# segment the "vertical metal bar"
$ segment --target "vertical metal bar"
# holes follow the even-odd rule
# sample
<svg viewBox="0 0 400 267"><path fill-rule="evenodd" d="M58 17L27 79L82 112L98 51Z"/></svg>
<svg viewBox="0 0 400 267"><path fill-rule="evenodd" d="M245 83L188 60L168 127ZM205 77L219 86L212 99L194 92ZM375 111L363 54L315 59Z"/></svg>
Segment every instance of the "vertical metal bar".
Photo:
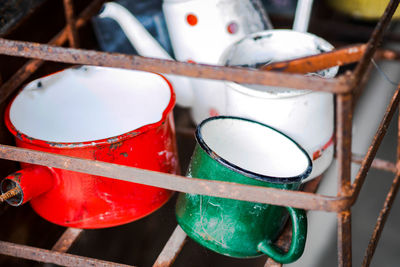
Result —
<svg viewBox="0 0 400 267"><path fill-rule="evenodd" d="M370 266L371 261L375 251L378 243L385 224L391 210L392 205L397 194L399 189L400 183L400 176L396 175L395 179L394 179L382 209L380 213L372 235L365 253L363 262L362 266L365 267Z"/></svg>
<svg viewBox="0 0 400 267"><path fill-rule="evenodd" d="M386 198L382 209L381 210L375 226L374 231L372 235L365 253L363 262L362 267L366 267L370 266L371 261L374 254L382 232L385 224L390 212L395 198L398 192L400 184L400 176L398 172L391 186ZM398 122L398 127L397 148L397 166L400 166L400 111L399 109Z"/></svg>
<svg viewBox="0 0 400 267"><path fill-rule="evenodd" d="M162 251L159 255L154 264L153 267L164 267L171 266L182 249L187 239L187 237L186 233L182 230L180 226L178 225L164 247Z"/></svg>
<svg viewBox="0 0 400 267"><path fill-rule="evenodd" d="M374 30L367 44L367 49L359 63L354 71L354 75L353 88L359 91L359 86L362 79L367 69L371 62L373 56L378 47L381 42L383 35L387 28L396 9L399 4L400 0L391 0L387 7L385 11Z"/></svg>
<svg viewBox="0 0 400 267"><path fill-rule="evenodd" d="M70 46L76 48L80 47L79 46L79 41L77 29L74 15L73 0L63 0L65 14L67 25L67 32Z"/></svg>
<svg viewBox="0 0 400 267"><path fill-rule="evenodd" d="M352 152L351 154L352 132L352 118L353 114L352 105L353 96L350 94L339 94L336 99L337 123L336 131L337 145L338 175L338 196L343 196L348 194L351 189L351 160ZM337 214L338 224L338 266L352 266L351 215L351 214L350 209Z"/></svg>
<svg viewBox="0 0 400 267"><path fill-rule="evenodd" d="M83 231L82 229L72 228L67 228L65 231L52 248L53 251L62 252L67 252L70 247L76 242L82 233Z"/></svg>
<svg viewBox="0 0 400 267"><path fill-rule="evenodd" d="M376 158L375 157L371 164L371 167L377 169L394 173L395 174L397 173L397 169L396 164L382 159ZM358 164L362 165L364 158L364 156L358 155L353 153L352 156L352 162Z"/></svg>

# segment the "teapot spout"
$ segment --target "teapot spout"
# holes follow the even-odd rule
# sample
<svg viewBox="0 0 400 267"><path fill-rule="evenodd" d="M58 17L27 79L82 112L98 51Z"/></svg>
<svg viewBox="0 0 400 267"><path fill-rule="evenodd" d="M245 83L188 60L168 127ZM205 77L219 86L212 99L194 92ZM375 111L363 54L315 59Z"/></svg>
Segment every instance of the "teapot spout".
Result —
<svg viewBox="0 0 400 267"><path fill-rule="evenodd" d="M127 37L130 42L134 47L139 54L143 56L164 59L170 59L172 60L171 56L167 53L157 41L142 25L126 8L119 4L114 2L108 2L103 5L103 7L98 15L101 18L108 18L112 19L117 22Z"/></svg>
<svg viewBox="0 0 400 267"><path fill-rule="evenodd" d="M132 45L141 56L164 59L174 60L157 41L144 27L126 8L114 2L108 2L103 5L103 7L98 15L101 18L108 18L112 19L118 23ZM193 100L193 94L190 81L187 77L172 75L165 75L171 83L175 91L177 104L183 107L191 107Z"/></svg>

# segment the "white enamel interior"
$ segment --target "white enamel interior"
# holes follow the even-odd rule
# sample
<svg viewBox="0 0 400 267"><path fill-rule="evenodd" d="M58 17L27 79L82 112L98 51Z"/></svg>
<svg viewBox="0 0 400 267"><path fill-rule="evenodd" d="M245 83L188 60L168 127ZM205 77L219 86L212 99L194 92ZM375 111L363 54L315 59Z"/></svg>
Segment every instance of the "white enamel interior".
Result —
<svg viewBox="0 0 400 267"><path fill-rule="evenodd" d="M324 52L331 51L334 47L326 41L310 33L303 33L290 30L270 30L252 34L246 37L232 45L225 51L221 58L221 64L231 66L246 66L255 68L259 63L269 63L287 60L317 54ZM243 93L260 97L267 97L271 98L280 97L287 97L312 92L307 90L295 90L287 88L276 87L257 85L244 85L228 82L229 86ZM336 74L339 67L334 67L329 69L320 71L317 73L307 75L317 75L326 78L333 78Z"/></svg>
<svg viewBox="0 0 400 267"><path fill-rule="evenodd" d="M280 178L297 176L305 172L309 164L309 160L306 153L301 150L293 141L273 129L257 123L245 120L232 118L221 118L208 121L200 128L202 138L207 146L218 155L227 161L245 170L262 175Z"/></svg>
<svg viewBox="0 0 400 267"><path fill-rule="evenodd" d="M10 111L10 120L17 130L33 138L53 142L87 142L117 136L132 131L145 125L157 122L161 120L163 112L170 102L171 94L169 84L160 76L154 73L102 67L85 66L78 68L67 69L63 71L34 81L25 86L12 103Z"/></svg>

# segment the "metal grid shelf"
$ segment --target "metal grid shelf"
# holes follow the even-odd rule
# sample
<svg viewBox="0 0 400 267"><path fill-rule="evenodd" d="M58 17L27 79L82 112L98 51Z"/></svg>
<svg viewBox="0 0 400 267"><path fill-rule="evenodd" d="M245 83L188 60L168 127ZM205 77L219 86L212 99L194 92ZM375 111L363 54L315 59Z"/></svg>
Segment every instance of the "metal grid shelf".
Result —
<svg viewBox="0 0 400 267"><path fill-rule="evenodd" d="M363 266L368 266L371 260L381 233L400 184L399 172L397 166L400 162L400 145L397 150L397 162L393 163L374 158L400 100L400 86L395 92L366 156L353 155L351 149L353 108L356 96L361 92L368 75L371 59L377 56L381 59L396 60L400 57L396 51L378 50L378 46L400 0L392 0L374 30L354 71L329 80L295 74L203 65L148 58L131 55L94 51L77 48L79 44L77 30L90 20L104 1L93 1L78 17L74 16L72 0L63 0L67 24L64 29L60 32L47 44L17 41L0 38L0 54L16 57L32 58L9 79L0 86L0 102L3 102L46 61L114 67L229 81L304 89L330 92L336 94L336 156L338 163L338 179L339 189L336 196L328 196L314 193L319 183L318 179L307 185L304 192L295 192L276 189L234 184L225 182L201 180L108 163L64 156L4 145L0 145L0 158L9 160L42 165L170 189L175 191L214 196L314 210L337 213L338 227L338 261L340 266L351 266L352 259L351 240L351 208L356 201L364 183L370 166L394 173L395 177L377 222L364 258ZM89 265L100 266L126 266L121 264L73 255L66 253L83 231L79 229L68 228L50 251L44 249L0 241L0 254L67 266ZM186 241L186 235L178 226L173 233L153 266L171 266ZM361 163L361 167L353 184L350 179L350 168L351 162ZM292 237L288 226L277 243L285 247ZM280 266L268 259L266 266ZM67 40L72 48L61 47Z"/></svg>

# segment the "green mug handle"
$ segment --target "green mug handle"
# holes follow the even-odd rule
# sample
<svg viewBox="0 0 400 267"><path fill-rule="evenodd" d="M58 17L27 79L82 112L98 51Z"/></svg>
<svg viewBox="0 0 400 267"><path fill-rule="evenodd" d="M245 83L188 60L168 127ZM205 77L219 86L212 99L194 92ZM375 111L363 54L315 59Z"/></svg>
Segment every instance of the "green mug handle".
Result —
<svg viewBox="0 0 400 267"><path fill-rule="evenodd" d="M290 248L288 252L284 253L281 249L276 246L269 240L264 240L258 244L258 249L265 254L271 258L275 261L284 264L293 262L297 260L303 253L305 246L307 231L307 219L305 211L303 210L290 207L285 207L289 212L292 222L292 238Z"/></svg>

